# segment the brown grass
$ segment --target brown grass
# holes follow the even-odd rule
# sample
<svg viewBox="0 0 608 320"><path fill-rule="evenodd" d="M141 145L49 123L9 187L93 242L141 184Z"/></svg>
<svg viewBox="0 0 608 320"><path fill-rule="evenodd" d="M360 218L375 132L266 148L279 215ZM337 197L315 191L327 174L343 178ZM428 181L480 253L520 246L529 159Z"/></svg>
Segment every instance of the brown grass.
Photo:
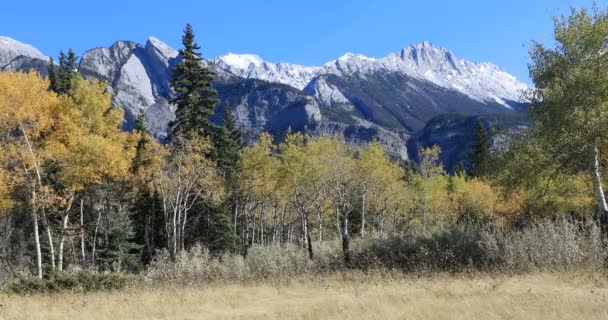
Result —
<svg viewBox="0 0 608 320"><path fill-rule="evenodd" d="M384 275L364 276L354 273L333 275L315 278L298 278L285 283L274 282L243 284L232 284L182 288L169 287L148 289L134 288L120 292L85 294L71 293L41 296L14 296L0 295L0 319L239 319L485 319L608 319L608 281L605 275L595 272L580 272L544 273L511 276L499 275L451 276L447 274L421 277Z"/></svg>

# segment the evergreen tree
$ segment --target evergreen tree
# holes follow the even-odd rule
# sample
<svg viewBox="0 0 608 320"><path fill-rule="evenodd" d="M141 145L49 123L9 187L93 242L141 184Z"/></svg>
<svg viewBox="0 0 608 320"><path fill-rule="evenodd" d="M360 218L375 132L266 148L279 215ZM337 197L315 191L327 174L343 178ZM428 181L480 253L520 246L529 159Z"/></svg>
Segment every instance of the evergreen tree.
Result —
<svg viewBox="0 0 608 320"><path fill-rule="evenodd" d="M55 68L54 60L51 57L49 70L50 90L55 92L60 95L65 95L70 93L72 89L72 85L77 73L77 57L74 52L70 49L67 55L62 51L60 51L59 60L59 68Z"/></svg>
<svg viewBox="0 0 608 320"><path fill-rule="evenodd" d="M222 125L216 129L214 137L214 148L213 157L216 161L218 170L225 180L227 197L221 205L213 209L209 225L210 230L207 241L210 248L216 250L229 251L234 249L235 240L235 236L232 224L232 217L237 205L238 190L236 178L238 175L241 150L241 131L235 125L235 120L231 113L229 105L225 104L223 107L222 120Z"/></svg>
<svg viewBox="0 0 608 320"><path fill-rule="evenodd" d="M478 120L477 126L475 130L474 137L474 143L472 147L470 158L470 175L473 177L480 177L484 176L488 173L490 153L490 143L488 135L484 126L481 120Z"/></svg>
<svg viewBox="0 0 608 320"><path fill-rule="evenodd" d="M215 132L214 139L214 152L213 156L217 163L217 166L223 176L228 180L234 177L234 173L239 169L237 168L240 158L241 138L242 134L240 129L236 128L234 118L230 111L230 107L226 104L223 109L222 124Z"/></svg>
<svg viewBox="0 0 608 320"><path fill-rule="evenodd" d="M48 77L50 82L49 90L55 92L57 92L57 74L55 66L54 60L51 56L49 63Z"/></svg>
<svg viewBox="0 0 608 320"><path fill-rule="evenodd" d="M218 102L216 90L212 88L211 83L214 77L214 73L208 68L202 65L202 59L201 55L198 51L200 48L194 40L194 35L191 24L187 24L182 38L183 48L179 51L181 58L180 62L173 71L171 85L175 92L175 97L170 102L177 106L176 113L176 119L169 124L170 131L168 140L171 141L190 132L194 132L211 137L214 131L215 127L209 118L213 113Z"/></svg>
<svg viewBox="0 0 608 320"><path fill-rule="evenodd" d="M140 138L137 144L136 149L136 153L132 165L132 172L136 172L140 167L145 167L147 164L142 155L143 150L150 141L149 139L150 135L145 122L146 118L142 109L139 114L136 121L135 132L140 133Z"/></svg>
<svg viewBox="0 0 608 320"><path fill-rule="evenodd" d="M464 166L463 162L459 162L455 169L454 170L454 175L457 176L461 176L466 178L467 175L466 170Z"/></svg>
<svg viewBox="0 0 608 320"><path fill-rule="evenodd" d="M164 229L164 217L162 207L162 200L158 192L151 190L147 185L143 184L139 186L131 211L131 219L134 223L134 241L140 250L140 258L144 265L149 264L157 249L162 248L166 242L163 231ZM134 174L141 168L149 167L150 163L149 155L145 154L151 138L145 122L146 118L142 109L137 118L135 130L141 136L136 147L136 153L134 157L131 170Z"/></svg>

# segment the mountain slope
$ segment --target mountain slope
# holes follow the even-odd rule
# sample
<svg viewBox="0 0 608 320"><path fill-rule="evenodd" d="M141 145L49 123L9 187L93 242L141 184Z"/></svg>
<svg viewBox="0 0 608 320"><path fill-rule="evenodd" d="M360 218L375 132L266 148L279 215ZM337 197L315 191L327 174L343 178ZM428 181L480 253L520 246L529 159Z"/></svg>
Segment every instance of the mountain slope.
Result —
<svg viewBox="0 0 608 320"><path fill-rule="evenodd" d="M269 63L257 56L229 54L203 63L214 70L217 76L213 86L218 90L221 101L216 112L229 105L238 125L244 129L247 137L254 139L262 131L270 131L279 139L288 129L307 132L314 135L340 134L353 144L364 144L373 140L379 140L393 156L404 159L411 153L406 146L413 136L428 129L427 123L436 116L449 113L465 116L485 114L517 114L525 103L520 94L527 86L495 66L487 63L473 63L456 58L450 51L426 42L406 48L383 58L371 58L361 55L347 54L322 66L308 67L286 63ZM158 138L166 137L167 123L174 118L174 107L167 103L173 94L169 84L173 67L179 62L178 52L158 39L150 37L144 45L129 41L118 41L109 47L92 49L84 53L80 62L79 71L85 77L96 78L108 83L115 105L126 109L125 129L132 128L136 115L142 110L146 115L149 128ZM48 67L48 58L33 47L8 38L0 37L0 69L7 71L16 70L20 71L37 70L44 75Z"/></svg>
<svg viewBox="0 0 608 320"><path fill-rule="evenodd" d="M241 55L231 53L216 58L211 61L219 67L228 71L240 77L256 79L285 84L301 90L309 83L311 79L317 75L323 69L320 67L307 67L299 65L286 63L272 63L262 60L258 55L245 54Z"/></svg>

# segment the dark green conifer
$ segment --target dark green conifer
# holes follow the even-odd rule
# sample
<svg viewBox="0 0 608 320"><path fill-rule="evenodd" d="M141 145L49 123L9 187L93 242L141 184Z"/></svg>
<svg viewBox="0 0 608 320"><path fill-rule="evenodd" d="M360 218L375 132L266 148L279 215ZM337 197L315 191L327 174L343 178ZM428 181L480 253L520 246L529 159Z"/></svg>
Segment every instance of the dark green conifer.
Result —
<svg viewBox="0 0 608 320"><path fill-rule="evenodd" d="M179 51L181 60L173 71L172 76L171 86L175 92L175 96L170 102L176 106L176 119L170 123L169 128L170 130L168 139L170 142L179 136L183 136L188 133L194 132L212 137L215 127L209 118L213 113L218 102L217 95L217 91L211 86L215 74L208 68L203 66L201 54L198 51L200 48L194 40L194 35L191 24L187 24L182 39L183 48Z"/></svg>
<svg viewBox="0 0 608 320"><path fill-rule="evenodd" d="M478 120L477 126L475 130L474 137L474 143L471 150L470 161L470 175L473 177L480 177L484 176L488 173L490 157L490 141L486 129L481 120Z"/></svg>
<svg viewBox="0 0 608 320"><path fill-rule="evenodd" d="M53 59L51 58L49 70L50 89L60 95L65 95L71 92L73 81L77 73L77 57L74 52L70 49L67 55L62 51L60 51L58 68L56 68Z"/></svg>
<svg viewBox="0 0 608 320"><path fill-rule="evenodd" d="M237 168L240 158L241 140L242 134L240 130L236 127L234 118L231 113L229 105L225 104L223 108L222 120L222 124L216 129L214 137L214 152L213 156L217 163L218 168L221 174L228 180L232 179L235 172L239 169Z"/></svg>

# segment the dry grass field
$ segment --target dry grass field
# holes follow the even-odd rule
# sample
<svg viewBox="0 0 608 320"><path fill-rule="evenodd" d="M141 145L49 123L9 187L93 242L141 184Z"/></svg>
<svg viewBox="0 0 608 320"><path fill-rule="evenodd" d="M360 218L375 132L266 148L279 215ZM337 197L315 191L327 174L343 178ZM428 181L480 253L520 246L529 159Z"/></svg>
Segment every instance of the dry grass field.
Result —
<svg viewBox="0 0 608 320"><path fill-rule="evenodd" d="M282 283L219 284L206 287L138 289L134 288L119 292L84 294L71 293L41 296L14 296L0 295L0 319L254 319L492 319L608 319L608 282L606 276L595 272L564 272L508 276L504 275L493 276L487 275L463 276L438 275L421 277L380 275L364 277L358 274L343 274L314 278L298 278Z"/></svg>

